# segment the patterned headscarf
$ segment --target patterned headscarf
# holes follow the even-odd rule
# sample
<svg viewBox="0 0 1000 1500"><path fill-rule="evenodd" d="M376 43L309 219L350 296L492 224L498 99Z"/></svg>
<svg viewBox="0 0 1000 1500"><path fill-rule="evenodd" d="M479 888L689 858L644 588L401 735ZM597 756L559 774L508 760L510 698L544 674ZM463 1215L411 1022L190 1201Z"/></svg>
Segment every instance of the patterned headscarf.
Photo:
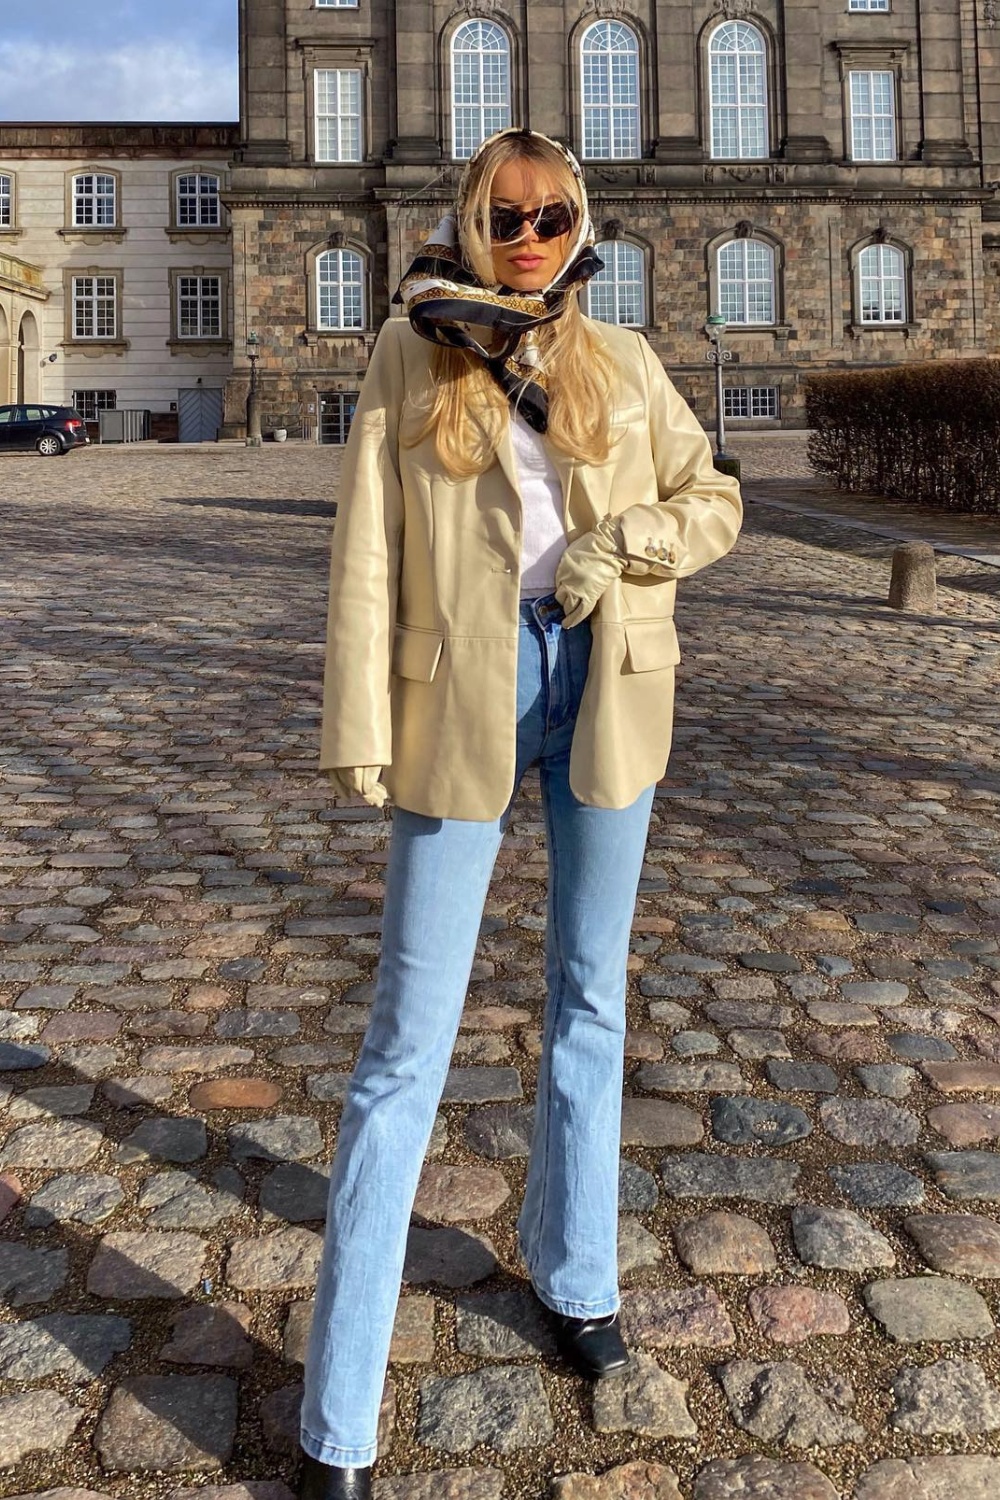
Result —
<svg viewBox="0 0 1000 1500"><path fill-rule="evenodd" d="M595 241L582 168L568 147L537 132L512 127L485 140L468 162L460 182L455 210L445 216L408 269L393 300L404 305L414 330L433 343L470 350L479 356L512 405L537 432L545 433L548 423L548 381L540 359L535 329L560 317L568 296L604 267L593 248ZM486 286L464 263L459 229L469 191L472 168L483 152L505 136L526 136L545 141L563 156L578 183L582 209L575 238L557 279L537 293L522 293L500 285Z"/></svg>

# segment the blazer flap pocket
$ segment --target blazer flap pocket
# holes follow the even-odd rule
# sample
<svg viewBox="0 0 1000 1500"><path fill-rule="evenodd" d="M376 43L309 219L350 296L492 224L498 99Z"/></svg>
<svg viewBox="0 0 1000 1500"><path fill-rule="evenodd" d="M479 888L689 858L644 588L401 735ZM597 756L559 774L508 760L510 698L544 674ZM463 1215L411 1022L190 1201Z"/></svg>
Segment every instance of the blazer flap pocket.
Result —
<svg viewBox="0 0 1000 1500"><path fill-rule="evenodd" d="M392 662L392 674L408 679L428 683L433 681L442 654L444 641L443 634L435 631L398 625L395 629Z"/></svg>
<svg viewBox="0 0 1000 1500"><path fill-rule="evenodd" d="M630 620L625 622L628 669L635 673L650 671L674 666L680 662L680 653L674 620L668 619Z"/></svg>

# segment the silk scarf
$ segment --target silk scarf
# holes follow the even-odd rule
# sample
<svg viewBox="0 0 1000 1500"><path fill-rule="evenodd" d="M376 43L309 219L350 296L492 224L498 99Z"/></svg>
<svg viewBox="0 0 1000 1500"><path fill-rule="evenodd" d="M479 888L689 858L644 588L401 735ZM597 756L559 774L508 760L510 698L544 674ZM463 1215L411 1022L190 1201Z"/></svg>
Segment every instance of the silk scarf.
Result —
<svg viewBox="0 0 1000 1500"><path fill-rule="evenodd" d="M535 330L561 316L567 298L604 267L594 248L595 239L583 172L577 159L566 146L538 133L515 128L502 131L486 140L471 157L462 176L455 209L444 217L405 273L393 301L404 306L414 331L432 342L474 352L503 390L514 409L540 434L548 427L548 380L541 359ZM464 263L459 228L469 188L471 170L481 154L496 141L508 135L524 135L547 141L563 156L577 181L582 208L576 235L558 278L537 293L520 293L502 285L485 285Z"/></svg>

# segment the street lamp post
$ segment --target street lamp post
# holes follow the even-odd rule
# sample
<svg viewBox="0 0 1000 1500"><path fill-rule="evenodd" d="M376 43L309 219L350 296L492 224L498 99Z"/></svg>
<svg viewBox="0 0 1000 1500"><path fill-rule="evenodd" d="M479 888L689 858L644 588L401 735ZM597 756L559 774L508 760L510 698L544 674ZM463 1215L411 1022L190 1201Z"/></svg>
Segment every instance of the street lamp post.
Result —
<svg viewBox="0 0 1000 1500"><path fill-rule="evenodd" d="M738 479L740 475L739 461L725 452L724 392L723 387L723 365L733 359L732 351L723 347L722 338L728 323L724 316L717 314L709 316L704 326L710 345L705 358L714 365L715 374L716 428L716 451L714 455L715 468L732 475Z"/></svg>
<svg viewBox="0 0 1000 1500"><path fill-rule="evenodd" d="M259 394L257 378L257 363L259 356L259 342L257 334L252 331L247 334L247 356L250 363L250 382L246 406L246 446L261 446L262 439Z"/></svg>

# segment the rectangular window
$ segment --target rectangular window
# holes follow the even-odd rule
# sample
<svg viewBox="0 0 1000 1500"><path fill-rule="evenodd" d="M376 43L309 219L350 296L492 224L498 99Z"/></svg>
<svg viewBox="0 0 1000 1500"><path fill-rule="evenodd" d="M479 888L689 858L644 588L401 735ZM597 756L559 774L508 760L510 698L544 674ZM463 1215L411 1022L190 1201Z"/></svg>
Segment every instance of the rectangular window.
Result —
<svg viewBox="0 0 1000 1500"><path fill-rule="evenodd" d="M217 339L222 337L222 284L220 276L179 276L177 284L177 303L178 337L196 339Z"/></svg>
<svg viewBox="0 0 1000 1500"><path fill-rule="evenodd" d="M114 339L117 335L117 284L114 276L79 276L72 279L73 321L73 336L77 339Z"/></svg>
<svg viewBox="0 0 1000 1500"><path fill-rule="evenodd" d="M723 408L725 417L731 419L768 418L778 418L778 388L771 386L767 387L726 387L723 393Z"/></svg>
<svg viewBox="0 0 1000 1500"><path fill-rule="evenodd" d="M11 176L6 174L0 174L0 228L11 228L13 223L13 180Z"/></svg>
<svg viewBox="0 0 1000 1500"><path fill-rule="evenodd" d="M359 4L359 0L314 0L318 8L358 8Z"/></svg>
<svg viewBox="0 0 1000 1500"><path fill-rule="evenodd" d="M849 12L888 12L890 8L888 0L849 0Z"/></svg>
<svg viewBox="0 0 1000 1500"><path fill-rule="evenodd" d="M890 161L896 159L894 77L893 71L851 71L849 78L851 121L851 159L859 161Z"/></svg>
<svg viewBox="0 0 1000 1500"><path fill-rule="evenodd" d="M177 177L177 225L182 228L205 227L218 227L220 223L219 179L216 175L192 173Z"/></svg>
<svg viewBox="0 0 1000 1500"><path fill-rule="evenodd" d="M81 227L94 226L115 226L117 222L116 203L116 179L110 174L90 173L76 176L73 181L73 225Z"/></svg>
<svg viewBox="0 0 1000 1500"><path fill-rule="evenodd" d="M317 161L332 162L359 162L363 159L362 122L362 73L360 69L319 69L314 74L315 108L315 153Z"/></svg>
<svg viewBox="0 0 1000 1500"><path fill-rule="evenodd" d="M72 405L87 422L95 422L99 420L99 412L103 410L116 410L117 394L115 390L98 390L78 390L73 392Z"/></svg>

